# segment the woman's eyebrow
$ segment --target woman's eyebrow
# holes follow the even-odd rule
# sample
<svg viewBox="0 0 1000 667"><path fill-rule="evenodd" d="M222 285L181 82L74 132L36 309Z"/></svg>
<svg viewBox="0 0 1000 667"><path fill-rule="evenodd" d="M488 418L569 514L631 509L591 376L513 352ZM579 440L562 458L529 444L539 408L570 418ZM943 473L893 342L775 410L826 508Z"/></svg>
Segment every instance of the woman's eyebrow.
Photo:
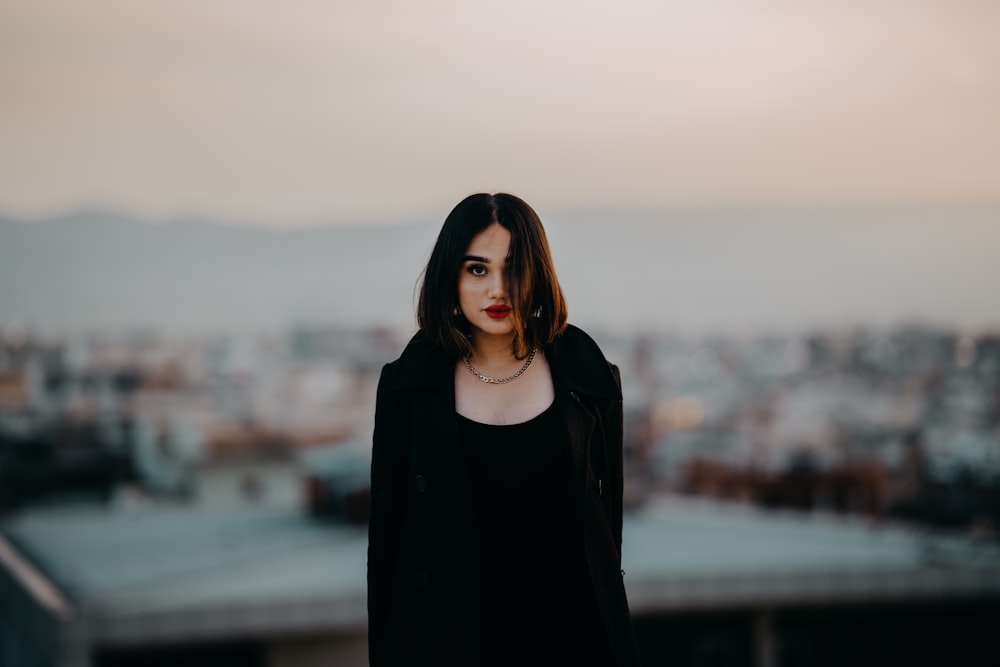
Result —
<svg viewBox="0 0 1000 667"><path fill-rule="evenodd" d="M490 263L489 259L484 257L472 255L464 256L462 262L467 262L469 261L483 263Z"/></svg>

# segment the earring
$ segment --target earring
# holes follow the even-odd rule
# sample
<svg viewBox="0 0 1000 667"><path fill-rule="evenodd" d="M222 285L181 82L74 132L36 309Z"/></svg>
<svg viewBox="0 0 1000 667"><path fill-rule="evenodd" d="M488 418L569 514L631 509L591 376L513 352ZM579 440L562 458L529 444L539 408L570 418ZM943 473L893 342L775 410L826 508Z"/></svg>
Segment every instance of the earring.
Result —
<svg viewBox="0 0 1000 667"><path fill-rule="evenodd" d="M456 306L453 310L453 316L457 317L458 316L460 312L458 307Z"/></svg>

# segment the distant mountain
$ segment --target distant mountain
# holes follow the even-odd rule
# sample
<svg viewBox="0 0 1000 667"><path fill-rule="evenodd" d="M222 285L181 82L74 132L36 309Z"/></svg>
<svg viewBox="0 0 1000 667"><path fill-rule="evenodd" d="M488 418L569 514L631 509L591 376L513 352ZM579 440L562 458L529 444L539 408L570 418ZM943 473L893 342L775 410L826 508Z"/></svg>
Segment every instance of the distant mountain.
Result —
<svg viewBox="0 0 1000 667"><path fill-rule="evenodd" d="M279 231L235 227L192 221L149 225L110 214L88 213L29 223L0 220L0 322L24 321L48 330L105 328L154 327L175 331L280 329L290 323L386 322L396 324L411 321L409 295L432 242L431 230L415 226L391 228L339 228L315 230Z"/></svg>
<svg viewBox="0 0 1000 667"><path fill-rule="evenodd" d="M678 211L659 214L596 213L547 216L546 226L574 322L617 330L645 326L685 331L715 329L745 331L921 321L976 329L1000 324L1000 205L958 205L915 208L847 208L823 210ZM21 321L47 331L99 329L156 328L171 332L226 330L279 330L293 324L413 326L413 304L418 276L434 242L439 224L270 230L214 224L192 220L150 224L110 213L83 212L35 222L0 218L0 327Z"/></svg>

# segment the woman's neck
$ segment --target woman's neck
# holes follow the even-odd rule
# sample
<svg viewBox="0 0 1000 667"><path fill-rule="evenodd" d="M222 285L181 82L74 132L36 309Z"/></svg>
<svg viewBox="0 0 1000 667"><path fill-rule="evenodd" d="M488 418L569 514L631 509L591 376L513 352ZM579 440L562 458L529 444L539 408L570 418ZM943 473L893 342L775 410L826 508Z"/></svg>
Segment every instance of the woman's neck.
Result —
<svg viewBox="0 0 1000 667"><path fill-rule="evenodd" d="M494 365L499 366L516 361L512 349L513 335L497 336L489 336L477 335L472 342L473 349L469 360L485 366Z"/></svg>

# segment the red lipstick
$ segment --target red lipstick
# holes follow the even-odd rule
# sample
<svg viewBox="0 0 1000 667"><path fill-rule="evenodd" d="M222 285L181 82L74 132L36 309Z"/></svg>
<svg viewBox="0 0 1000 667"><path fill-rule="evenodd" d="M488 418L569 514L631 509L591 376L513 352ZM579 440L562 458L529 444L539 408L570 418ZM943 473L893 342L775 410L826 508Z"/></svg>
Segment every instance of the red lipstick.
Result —
<svg viewBox="0 0 1000 667"><path fill-rule="evenodd" d="M486 307L485 311L488 316L494 319L503 319L511 312L511 308L509 306L497 305Z"/></svg>

